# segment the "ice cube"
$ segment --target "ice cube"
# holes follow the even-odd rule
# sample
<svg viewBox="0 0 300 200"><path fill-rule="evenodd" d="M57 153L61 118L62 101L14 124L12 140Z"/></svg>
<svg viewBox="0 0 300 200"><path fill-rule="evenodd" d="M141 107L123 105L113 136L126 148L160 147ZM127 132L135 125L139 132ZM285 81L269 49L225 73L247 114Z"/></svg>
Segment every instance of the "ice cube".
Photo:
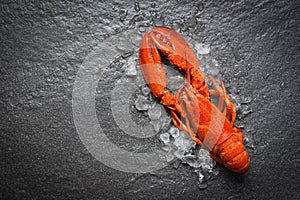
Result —
<svg viewBox="0 0 300 200"><path fill-rule="evenodd" d="M250 97L246 97L242 96L240 97L241 101L241 104L247 104L251 102L252 98Z"/></svg>
<svg viewBox="0 0 300 200"><path fill-rule="evenodd" d="M178 159L174 161L176 162L173 163L173 166L176 170L178 168L181 163L182 162Z"/></svg>
<svg viewBox="0 0 300 200"><path fill-rule="evenodd" d="M158 120L161 116L161 105L156 103L152 105L148 110L148 115L151 121L152 120Z"/></svg>
<svg viewBox="0 0 300 200"><path fill-rule="evenodd" d="M170 152L166 154L166 161L169 162L170 162L175 159L175 157L172 152Z"/></svg>
<svg viewBox="0 0 300 200"><path fill-rule="evenodd" d="M163 129L167 129L168 125L169 126L171 122L171 117L169 113L167 111L165 107L160 105L161 109L161 115L160 119L162 122L162 127Z"/></svg>
<svg viewBox="0 0 300 200"><path fill-rule="evenodd" d="M219 69L213 66L209 66L208 70L209 68L208 73L214 76L220 75L219 74Z"/></svg>
<svg viewBox="0 0 300 200"><path fill-rule="evenodd" d="M151 92L149 87L146 85L141 88L142 93L144 96L148 96L150 93Z"/></svg>
<svg viewBox="0 0 300 200"><path fill-rule="evenodd" d="M179 75L175 75L177 76L172 76L168 78L168 86L167 84L168 89L170 89L172 91L177 91L182 85L184 81L184 80L183 76Z"/></svg>
<svg viewBox="0 0 300 200"><path fill-rule="evenodd" d="M202 169L206 171L211 171L213 168L215 164L215 161L213 161L209 154L209 152L203 149L200 149L198 152L198 159L201 164Z"/></svg>
<svg viewBox="0 0 300 200"><path fill-rule="evenodd" d="M179 129L174 126L172 126L168 131L174 139L175 138L176 138L180 136L179 131Z"/></svg>
<svg viewBox="0 0 300 200"><path fill-rule="evenodd" d="M190 140L191 140L191 139L189 135L189 134L184 131L181 131L180 129L179 133L180 137Z"/></svg>
<svg viewBox="0 0 300 200"><path fill-rule="evenodd" d="M165 132L167 133L162 133L160 136L160 140L165 144L170 142L170 137L169 133Z"/></svg>
<svg viewBox="0 0 300 200"><path fill-rule="evenodd" d="M125 73L127 76L135 76L137 75L136 64L134 60L134 57L130 57L127 62L126 64L126 68Z"/></svg>
<svg viewBox="0 0 300 200"><path fill-rule="evenodd" d="M203 183L204 177L204 175L200 172L198 172L198 177L199 183Z"/></svg>
<svg viewBox="0 0 300 200"><path fill-rule="evenodd" d="M175 140L173 144L179 149L183 149L184 141L185 140L181 137L177 137L176 139L175 137Z"/></svg>
<svg viewBox="0 0 300 200"><path fill-rule="evenodd" d="M196 43L195 46L195 50L196 50L198 54L208 54L210 53L210 49L209 45L208 45L201 43Z"/></svg>
<svg viewBox="0 0 300 200"><path fill-rule="evenodd" d="M182 160L190 166L194 168L199 168L201 166L199 160L197 160L196 156L191 154L188 154L184 156Z"/></svg>
<svg viewBox="0 0 300 200"><path fill-rule="evenodd" d="M174 154L177 158L182 159L184 157L185 151L181 149L177 149L174 153Z"/></svg>
<svg viewBox="0 0 300 200"><path fill-rule="evenodd" d="M140 69L139 67L137 70L137 75L135 80L135 84L139 87L143 87L146 83L145 79L144 78Z"/></svg>
<svg viewBox="0 0 300 200"><path fill-rule="evenodd" d="M138 95L138 97L135 101L135 106L137 110L141 111L145 111L149 109L150 103L148 99L144 96L140 95Z"/></svg>
<svg viewBox="0 0 300 200"><path fill-rule="evenodd" d="M169 126L171 122L171 116L167 115L163 115L162 120L162 128L165 128Z"/></svg>
<svg viewBox="0 0 300 200"><path fill-rule="evenodd" d="M186 139L181 137L177 137L176 139L175 137L175 140L173 144L176 146L177 146L178 149L181 149L186 151L190 149L195 147L195 143L193 141L189 140Z"/></svg>
<svg viewBox="0 0 300 200"><path fill-rule="evenodd" d="M167 152L169 152L171 150L171 146L168 144L164 146L163 145L162 150L163 150Z"/></svg>
<svg viewBox="0 0 300 200"><path fill-rule="evenodd" d="M152 120L154 121L150 121L150 125L151 123L153 127L155 132L157 133L161 130L162 122L159 120Z"/></svg>

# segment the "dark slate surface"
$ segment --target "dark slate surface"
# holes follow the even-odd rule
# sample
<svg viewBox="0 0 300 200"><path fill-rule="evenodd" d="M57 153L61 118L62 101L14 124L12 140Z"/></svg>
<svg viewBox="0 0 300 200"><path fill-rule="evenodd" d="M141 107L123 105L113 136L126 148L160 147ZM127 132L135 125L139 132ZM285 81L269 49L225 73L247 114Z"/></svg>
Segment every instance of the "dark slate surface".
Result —
<svg viewBox="0 0 300 200"><path fill-rule="evenodd" d="M299 64L300 60L300 33L299 1L204 1L200 3L195 1L143 2L137 7L133 1L124 2L116 0L102 3L98 1L2 1L0 17L1 58L0 63L0 77L1 148L0 199L177 199L234 199L299 198L300 184L300 146L299 124L300 74ZM199 190L195 174L187 166L181 165L178 170L170 166L154 173L138 174L123 173L107 167L91 156L80 141L74 125L72 111L72 89L79 66L90 51L107 37L127 29L134 28L136 21L146 21L150 23L170 25L172 20L178 19L182 34L191 36L211 45L211 52L225 68L221 71L223 80L231 85L237 85L239 95L253 97L249 105L253 112L237 122L247 127L246 135L251 138L255 151L249 150L252 161L251 169L244 175L235 175L219 165L220 174L211 179L207 189ZM97 104L99 112L103 108L109 106L109 100L100 98ZM105 126L104 131L112 135L116 129ZM116 136L116 141L122 136ZM108 86L99 85L104 88Z"/></svg>

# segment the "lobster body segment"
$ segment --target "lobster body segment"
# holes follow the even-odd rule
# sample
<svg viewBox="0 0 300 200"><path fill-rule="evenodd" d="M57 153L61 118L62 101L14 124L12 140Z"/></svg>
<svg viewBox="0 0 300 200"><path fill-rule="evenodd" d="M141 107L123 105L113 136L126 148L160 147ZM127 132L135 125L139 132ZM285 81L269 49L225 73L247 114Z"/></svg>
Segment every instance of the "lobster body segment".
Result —
<svg viewBox="0 0 300 200"><path fill-rule="evenodd" d="M192 49L182 36L172 29L164 26L158 26L146 33L142 39L139 50L139 59L143 75L151 91L155 97L160 99L162 104L166 106L170 109L174 125L180 129L188 133L196 143L202 145L209 151L212 158L234 172L243 173L247 171L250 165L250 158L243 144L243 134L242 130L234 125L236 110L227 93L223 83L221 80L221 87L217 84L213 77L209 76L214 88L209 90L202 71L198 70L200 63ZM178 91L176 95L166 89L167 79L165 70L162 66L162 61L160 53L164 54L171 62L181 70L185 71L185 82ZM215 106L210 99L213 95L219 97L219 104Z"/></svg>

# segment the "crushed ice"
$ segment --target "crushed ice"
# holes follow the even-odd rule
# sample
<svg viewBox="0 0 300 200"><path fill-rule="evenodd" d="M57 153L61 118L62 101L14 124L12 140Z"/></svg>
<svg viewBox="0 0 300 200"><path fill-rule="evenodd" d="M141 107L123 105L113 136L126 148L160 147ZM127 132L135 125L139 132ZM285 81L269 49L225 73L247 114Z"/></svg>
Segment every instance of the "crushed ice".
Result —
<svg viewBox="0 0 300 200"><path fill-rule="evenodd" d="M125 68L126 66L125 74L128 76L136 76L137 74L136 65L136 61L135 63L134 57L130 56L127 62Z"/></svg>
<svg viewBox="0 0 300 200"><path fill-rule="evenodd" d="M197 53L203 55L208 54L210 53L210 49L209 45L201 43L196 43L194 46L195 49Z"/></svg>

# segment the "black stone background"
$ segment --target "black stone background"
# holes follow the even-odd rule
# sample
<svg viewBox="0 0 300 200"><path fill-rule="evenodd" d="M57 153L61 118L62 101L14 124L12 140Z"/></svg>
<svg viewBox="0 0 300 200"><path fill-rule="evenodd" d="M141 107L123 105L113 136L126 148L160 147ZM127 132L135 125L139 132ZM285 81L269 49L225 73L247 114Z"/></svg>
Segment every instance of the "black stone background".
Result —
<svg viewBox="0 0 300 200"><path fill-rule="evenodd" d="M300 5L299 1L249 1L166 1L140 2L140 12L133 1L14 1L1 1L0 26L1 41L0 80L1 145L0 198L5 199L202 199L300 199L300 159L299 155L300 133L299 91L300 79L299 60ZM91 156L79 139L74 125L72 113L72 87L79 67L88 53L106 38L112 35L135 26L133 18L137 21L152 19L154 23L148 26L161 23L172 26L169 21L180 18L181 34L192 36L203 42L211 45L211 52L223 68L221 72L222 79L230 85L236 85L240 96L249 96L253 99L249 105L253 112L237 122L249 128L244 132L251 139L257 152L249 150L252 161L250 171L243 175L237 175L218 165L220 173L208 182L208 189L200 190L197 185L197 176L184 164L175 170L171 165L154 173L134 174L119 172L104 165ZM108 95L97 100L98 114L109 107ZM118 142L118 130L107 125L103 127L105 134L116 134L115 138ZM120 17L123 9L129 10L127 14ZM109 86L99 84L100 90ZM110 114L102 113L108 119ZM135 17L139 13L144 17Z"/></svg>

